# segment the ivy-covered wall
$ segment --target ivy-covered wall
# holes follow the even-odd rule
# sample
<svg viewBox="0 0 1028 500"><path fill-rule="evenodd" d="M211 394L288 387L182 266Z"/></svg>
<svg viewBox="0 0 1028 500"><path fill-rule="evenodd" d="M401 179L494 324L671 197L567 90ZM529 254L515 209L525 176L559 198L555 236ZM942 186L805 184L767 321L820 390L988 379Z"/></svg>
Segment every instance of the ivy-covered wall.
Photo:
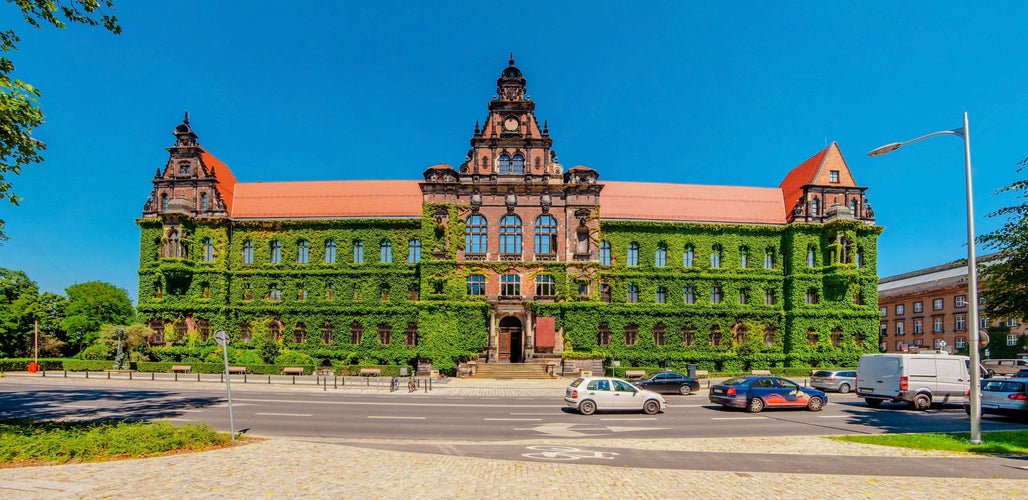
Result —
<svg viewBox="0 0 1028 500"><path fill-rule="evenodd" d="M534 315L555 317L569 351L611 357L636 365L699 364L701 369L724 370L855 363L860 354L877 351L877 239L881 228L852 221L774 226L624 221L601 221L597 244L610 245L610 262L460 262L455 259L464 244L465 206L425 205L422 219L383 219L239 221L188 219L180 223L184 253L179 258L161 258L165 223L158 219L141 219L139 310L144 319L164 321L168 348L197 342L195 321L207 320L211 332L224 328L238 347L255 347L270 340L322 360L408 364L424 358L445 371L487 348L491 306L481 297L467 297L468 274L502 275L515 264L522 276L523 295L530 298L533 275L543 272L556 278L556 295L549 300L529 304ZM408 263L408 253L412 240L420 247L420 261ZM191 335L178 338L173 324L188 322ZM381 243L390 243L391 263L380 262ZM354 263L354 243L363 244L363 262ZM626 343L625 328L638 332L632 345ZM416 327L417 342L411 346L405 332ZM269 339L272 323L280 326L279 339ZM271 262L274 242L281 248L278 262ZM241 325L249 324L250 340L242 339ZM387 344L380 341L379 329L390 332ZM630 262L629 247L638 248L636 262ZM601 323L609 332L609 344L600 335ZM334 241L334 263L325 260ZM352 343L354 329L363 332L358 343ZM206 242L213 246L212 258L207 261ZM663 249L664 263L658 266L658 248ZM693 303L686 302L686 289L692 290ZM306 332L302 342L295 342L299 330ZM588 285L587 294L580 294L579 283ZM720 303L713 298L713 289L720 290ZM692 249L691 263L686 262L686 249Z"/></svg>

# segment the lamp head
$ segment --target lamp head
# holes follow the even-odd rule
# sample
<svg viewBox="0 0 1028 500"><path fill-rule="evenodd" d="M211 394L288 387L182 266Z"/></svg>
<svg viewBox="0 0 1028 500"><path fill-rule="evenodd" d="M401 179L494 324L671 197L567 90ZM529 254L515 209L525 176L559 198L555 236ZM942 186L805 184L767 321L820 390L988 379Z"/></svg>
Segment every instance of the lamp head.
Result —
<svg viewBox="0 0 1028 500"><path fill-rule="evenodd" d="M869 152L868 155L870 157L874 157L884 155L892 152L902 147L904 143L899 143L897 142L884 145Z"/></svg>

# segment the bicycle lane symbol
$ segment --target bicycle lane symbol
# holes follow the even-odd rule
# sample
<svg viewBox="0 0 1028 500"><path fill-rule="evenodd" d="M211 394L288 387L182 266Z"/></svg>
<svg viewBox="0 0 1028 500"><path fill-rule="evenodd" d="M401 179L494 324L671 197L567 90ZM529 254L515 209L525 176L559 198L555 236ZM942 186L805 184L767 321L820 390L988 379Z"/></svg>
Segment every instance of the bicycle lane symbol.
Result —
<svg viewBox="0 0 1028 500"><path fill-rule="evenodd" d="M544 460L569 460L592 459L600 459L613 460L619 453L611 452L594 451L582 450L574 447L558 446L530 446L526 448L535 452L522 454L523 457Z"/></svg>

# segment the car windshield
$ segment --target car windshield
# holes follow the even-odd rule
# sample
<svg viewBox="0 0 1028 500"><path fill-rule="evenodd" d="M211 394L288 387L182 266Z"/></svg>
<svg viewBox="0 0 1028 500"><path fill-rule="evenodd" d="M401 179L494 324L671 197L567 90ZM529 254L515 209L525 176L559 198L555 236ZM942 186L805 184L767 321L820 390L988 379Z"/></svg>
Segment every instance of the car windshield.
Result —
<svg viewBox="0 0 1028 500"><path fill-rule="evenodd" d="M813 376L822 377L828 377L832 376L832 372L820 370L813 373Z"/></svg>
<svg viewBox="0 0 1028 500"><path fill-rule="evenodd" d="M984 383L983 386L983 390L991 392L1024 392L1025 388L1025 384L1020 382L1005 381L997 380L991 380Z"/></svg>

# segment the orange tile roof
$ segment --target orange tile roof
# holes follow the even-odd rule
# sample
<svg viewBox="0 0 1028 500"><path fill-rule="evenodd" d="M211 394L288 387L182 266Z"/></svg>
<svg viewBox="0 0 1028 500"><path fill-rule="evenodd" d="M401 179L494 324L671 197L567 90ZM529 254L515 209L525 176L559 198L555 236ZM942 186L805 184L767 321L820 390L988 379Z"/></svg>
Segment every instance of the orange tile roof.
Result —
<svg viewBox="0 0 1028 500"><path fill-rule="evenodd" d="M832 148L839 149L834 141L832 144L819 152L796 167L785 177L779 187L783 193L785 205L789 210L795 205L797 201L801 196L803 186L813 183L825 159Z"/></svg>
<svg viewBox="0 0 1028 500"><path fill-rule="evenodd" d="M238 219L255 218L316 218L369 217L422 217L422 193L418 181L392 180L388 181L358 180L354 181L316 181L298 182L236 183L234 194L234 205L230 216Z"/></svg>
<svg viewBox="0 0 1028 500"><path fill-rule="evenodd" d="M621 219L762 224L786 224L786 213L781 190L773 188L742 187L606 181L600 196L600 219Z"/></svg>
<svg viewBox="0 0 1028 500"><path fill-rule="evenodd" d="M227 165L205 150L202 150L201 157L202 162L212 171L218 180L218 183L214 186L225 202L227 212L231 213L233 204L233 192L237 182L235 177Z"/></svg>

